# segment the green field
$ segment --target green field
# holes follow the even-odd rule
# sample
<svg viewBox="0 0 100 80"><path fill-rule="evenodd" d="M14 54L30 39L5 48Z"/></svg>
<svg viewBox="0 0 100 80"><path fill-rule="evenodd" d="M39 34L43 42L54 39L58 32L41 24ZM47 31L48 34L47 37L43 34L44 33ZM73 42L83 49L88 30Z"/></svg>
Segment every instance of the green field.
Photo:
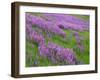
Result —
<svg viewBox="0 0 100 80"><path fill-rule="evenodd" d="M48 38L47 35L48 34L44 31L42 31L42 35L45 37L45 43L48 44L48 42L52 42L59 45L60 46L65 48L69 48L73 49L73 50L75 53L76 58L80 63L81 64L89 64L90 56L89 58L90 54L89 55L90 51L89 53L90 48L89 50L90 46L89 47L90 43L89 36L89 31L84 31L80 32L78 31L80 37L82 37L81 45L82 44L84 48L84 49L82 52L77 46L77 42L75 36L72 34L74 34L74 30L67 30L63 29L63 30L66 34L66 38L64 38L61 36L56 35L51 33L52 37ZM26 39L26 57L25 55L26 59L26 65L24 66L28 67L41 66L54 66L63 65L67 65L65 62L57 63L56 64L51 61L47 58L46 57L42 57L39 55L38 46L39 46L38 43L35 42L30 40ZM75 16L86 21L89 21L89 16L87 15L75 15L71 14L69 15ZM42 13L30 13L30 14L41 17L42 15ZM34 24L33 29L37 31L39 30L41 31L38 27L37 29L37 25L36 27Z"/></svg>

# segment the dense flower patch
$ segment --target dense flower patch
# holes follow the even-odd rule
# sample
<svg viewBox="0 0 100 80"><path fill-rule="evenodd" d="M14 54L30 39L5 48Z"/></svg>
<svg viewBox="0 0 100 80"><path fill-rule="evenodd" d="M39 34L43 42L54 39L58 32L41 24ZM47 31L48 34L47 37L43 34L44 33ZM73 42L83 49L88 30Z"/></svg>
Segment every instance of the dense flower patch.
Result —
<svg viewBox="0 0 100 80"><path fill-rule="evenodd" d="M62 14L55 14L51 13L39 14L38 15L30 13L26 13L26 42L29 42L32 47L31 47L32 49L31 50L33 51L31 55L31 56L35 58L32 61L32 59L30 60L31 57L28 57L28 55L30 51L26 51L27 52L26 59L27 57L27 62L28 66L42 66L39 64L47 62L44 66L47 65L47 66L52 65L60 65L58 64L67 65L72 65L86 63L83 61L81 61L78 59L77 52L80 51L84 52L88 50L85 50L84 47L85 47L82 42L84 42L83 37L79 34L82 32L89 32L89 20L84 20L80 18L76 17L72 15ZM70 47L65 47L71 45L68 45L68 41L69 42L75 39L76 41L74 46ZM61 41L62 45L61 46L59 41L57 44L57 40ZM31 61L32 63L33 64L28 64L28 61ZM67 31L71 31L71 33L69 34L67 34ZM42 61L47 60L44 62ZM74 36L74 39L72 37ZM36 55L32 56L34 54ZM26 49L27 50L27 46ZM63 46L64 45L66 46ZM36 49L36 52L35 50ZM78 48L78 51L77 50ZM35 53L34 52L35 51Z"/></svg>

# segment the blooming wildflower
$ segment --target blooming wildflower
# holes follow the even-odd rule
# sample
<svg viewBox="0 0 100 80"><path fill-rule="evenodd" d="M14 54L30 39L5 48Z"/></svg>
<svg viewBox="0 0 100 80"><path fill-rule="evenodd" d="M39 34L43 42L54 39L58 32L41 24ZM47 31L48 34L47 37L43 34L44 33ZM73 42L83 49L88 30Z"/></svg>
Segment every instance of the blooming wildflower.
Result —
<svg viewBox="0 0 100 80"><path fill-rule="evenodd" d="M53 43L49 42L48 45L48 47L49 49L54 51L55 53L54 54L58 56L59 56L60 59L63 60L67 61L69 64L75 64L76 63L76 59L74 53L72 49L66 48L61 47ZM52 54L52 53L51 52L51 54ZM55 55L55 57L56 57L56 56Z"/></svg>
<svg viewBox="0 0 100 80"><path fill-rule="evenodd" d="M26 17L27 21L31 23L33 25L35 25L40 28L44 30L46 30L50 32L53 32L54 33L65 37L66 36L65 32L56 25L54 23L50 22L49 22L45 20L40 17L35 16L30 14L27 14ZM28 17L28 18L27 19L27 17Z"/></svg>

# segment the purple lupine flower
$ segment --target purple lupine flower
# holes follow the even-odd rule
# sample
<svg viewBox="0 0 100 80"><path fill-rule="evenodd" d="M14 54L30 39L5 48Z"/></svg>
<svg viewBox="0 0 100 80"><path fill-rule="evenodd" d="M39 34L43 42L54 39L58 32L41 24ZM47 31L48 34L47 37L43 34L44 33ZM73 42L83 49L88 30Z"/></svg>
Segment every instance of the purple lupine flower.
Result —
<svg viewBox="0 0 100 80"><path fill-rule="evenodd" d="M74 31L74 36L78 44L82 43L81 42L81 40L78 32Z"/></svg>
<svg viewBox="0 0 100 80"><path fill-rule="evenodd" d="M75 37L77 42L77 47L81 50L79 51L84 51L84 47L81 42L82 42L82 38L80 37L78 32L75 31L74 34Z"/></svg>
<svg viewBox="0 0 100 80"><path fill-rule="evenodd" d="M52 14L46 13L48 14L43 14L43 16L42 17L49 21L51 21L55 23L56 24L61 27L61 26L66 29L70 29L82 31L83 30L87 30L85 29L89 27L89 22L87 21L82 20L76 17L71 15L66 15L68 14L64 15L66 14Z"/></svg>
<svg viewBox="0 0 100 80"><path fill-rule="evenodd" d="M36 42L40 44L45 42L45 41L44 37L35 31L33 30L31 25L27 24L26 27L26 32L27 38Z"/></svg>
<svg viewBox="0 0 100 80"><path fill-rule="evenodd" d="M47 48L45 44L40 44L39 47L38 46L40 56L47 57L51 57L51 55L49 51L48 46Z"/></svg>
<svg viewBox="0 0 100 80"><path fill-rule="evenodd" d="M48 43L48 47L50 50L54 50L52 51L56 53L53 53L53 54L57 55L54 57L58 56L59 58L59 59L67 61L69 64L75 64L76 63L76 59L74 53L72 49L65 48L61 47L56 44L50 42ZM52 54L52 53L51 53L51 54Z"/></svg>
<svg viewBox="0 0 100 80"><path fill-rule="evenodd" d="M40 17L39 17L29 14L26 15L27 22L32 24L33 25L37 25L37 27L42 28L40 29L46 30L50 32L52 32L59 35L66 37L66 36L65 32L56 25L54 23L50 22L47 21ZM27 17L28 17L28 18L27 19Z"/></svg>
<svg viewBox="0 0 100 80"><path fill-rule="evenodd" d="M72 49L66 48L67 49L62 49L62 54L63 56L62 57L70 64L76 64L76 59L74 53Z"/></svg>
<svg viewBox="0 0 100 80"><path fill-rule="evenodd" d="M26 24L26 38L29 39L31 38L29 37L33 30L32 29L32 25L30 24Z"/></svg>
<svg viewBox="0 0 100 80"><path fill-rule="evenodd" d="M33 40L38 43L41 44L45 42L45 40L43 36L34 31L30 34L30 39Z"/></svg>
<svg viewBox="0 0 100 80"><path fill-rule="evenodd" d="M83 25L88 25L89 27L89 21L86 21L76 17L72 15L64 14L58 14L54 13L56 14L49 13L45 13L44 15L43 13L44 18L45 18L50 21L55 20L56 21L60 21L58 22L63 21L64 21L73 23Z"/></svg>
<svg viewBox="0 0 100 80"><path fill-rule="evenodd" d="M77 45L81 52L85 51L84 50L84 46L81 44L79 44Z"/></svg>
<svg viewBox="0 0 100 80"><path fill-rule="evenodd" d="M62 29L66 29L75 30L81 31L85 30L83 26L82 28L82 25L72 23L63 21L58 22L56 23L58 26L59 27Z"/></svg>

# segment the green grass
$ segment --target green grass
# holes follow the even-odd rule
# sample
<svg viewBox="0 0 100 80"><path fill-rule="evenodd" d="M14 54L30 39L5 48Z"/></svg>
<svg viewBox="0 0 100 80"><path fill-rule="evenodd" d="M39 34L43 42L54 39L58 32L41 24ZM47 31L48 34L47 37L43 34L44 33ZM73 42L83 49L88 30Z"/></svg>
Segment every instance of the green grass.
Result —
<svg viewBox="0 0 100 80"><path fill-rule="evenodd" d="M78 14L74 15L72 13L72 15L77 17L83 20L87 20L88 22L89 18L89 15L76 15Z"/></svg>
<svg viewBox="0 0 100 80"><path fill-rule="evenodd" d="M69 30L65 30L66 34L67 37L66 41L61 40L61 37L55 36L52 38L52 42L56 43L57 44L66 48L77 48L75 50L75 54L78 60L84 62L85 64L89 64L89 32L85 31L84 32L80 32L80 36L83 36L84 40L82 43L83 44L85 49L84 52L80 51L77 47L76 44L77 46L76 41L76 40L74 36L73 35L71 39L67 38L70 36L69 35L73 32Z"/></svg>

